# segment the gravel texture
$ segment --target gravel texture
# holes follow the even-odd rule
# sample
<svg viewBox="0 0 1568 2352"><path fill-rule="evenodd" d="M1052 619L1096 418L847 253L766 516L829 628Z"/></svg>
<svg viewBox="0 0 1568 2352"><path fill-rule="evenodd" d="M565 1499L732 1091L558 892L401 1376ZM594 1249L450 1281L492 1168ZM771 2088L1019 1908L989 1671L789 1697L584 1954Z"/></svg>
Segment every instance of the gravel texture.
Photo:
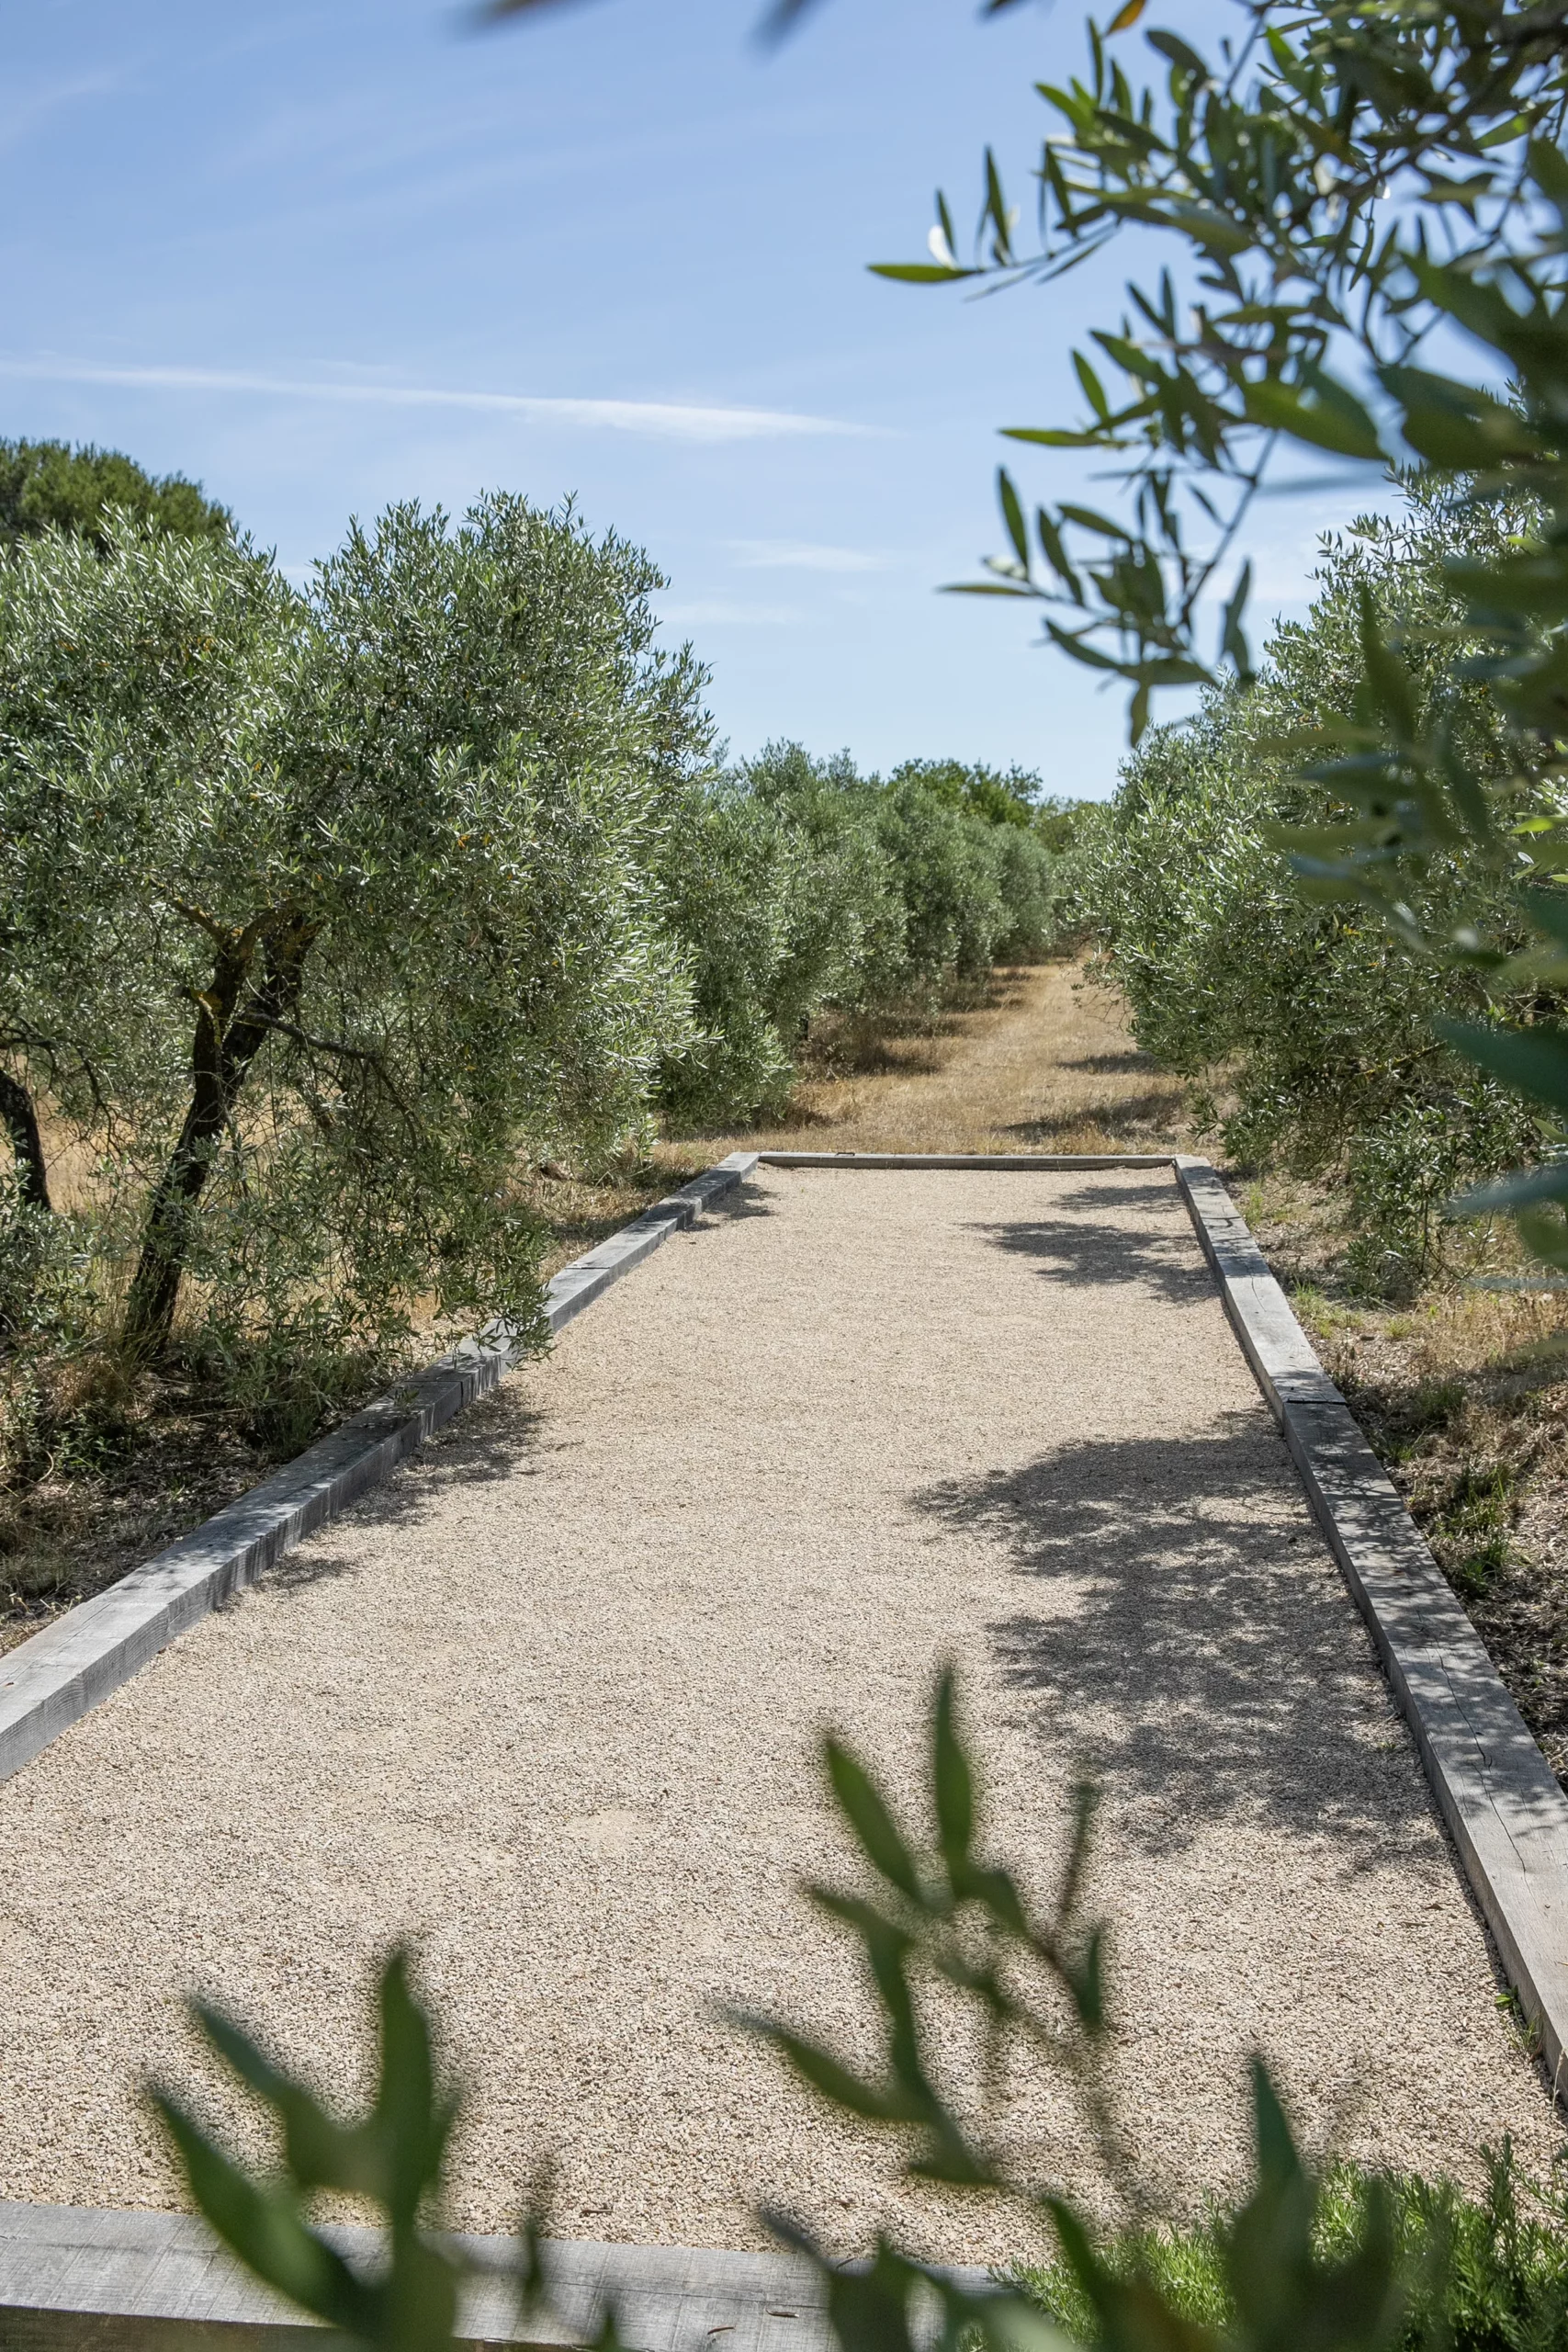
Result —
<svg viewBox="0 0 1568 2352"><path fill-rule="evenodd" d="M957 1659L999 1850L1048 1886L1074 1774L1089 1758L1104 1783L1096 1894L1111 1917L1128 2120L1145 2160L1179 2202L1242 2175L1247 2052L1269 2052L1307 2139L1374 2160L1473 2176L1478 2145L1510 2130L1533 2167L1556 2143L1545 2097L1511 2036L1486 1945L1370 1646L1231 1336L1172 1182L1165 1174L760 1173L742 1196L664 1249L569 1329L556 1349L222 1614L205 1621L0 1791L0 2196L145 2206L181 2201L138 2087L149 2069L184 2084L263 2146L194 2052L180 1996L214 1994L343 2096L363 2080L367 1982L389 1940L412 1935L470 2100L454 2169L452 2217L464 2227L508 2227L535 2160L556 2150L555 2230L597 2239L759 2245L758 2201L789 2204L849 2247L893 2218L949 2259L992 2259L1029 2250L999 2215L896 2188L885 2147L818 2117L766 2052L725 2022L726 2004L777 2008L852 2045L867 2013L860 1981L794 1885L839 1860L815 1756L824 1721L845 1727L908 1792L934 1662ZM1043 2176L1083 2187L1077 2131L1054 2087L1025 2075L1011 2111Z"/></svg>

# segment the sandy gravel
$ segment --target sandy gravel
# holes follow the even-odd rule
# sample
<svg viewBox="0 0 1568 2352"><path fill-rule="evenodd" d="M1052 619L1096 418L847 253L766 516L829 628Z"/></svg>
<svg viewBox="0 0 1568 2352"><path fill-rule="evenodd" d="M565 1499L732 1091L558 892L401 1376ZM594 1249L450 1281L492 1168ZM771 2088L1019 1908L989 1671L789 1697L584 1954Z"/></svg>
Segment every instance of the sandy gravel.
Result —
<svg viewBox="0 0 1568 2352"><path fill-rule="evenodd" d="M197 2071L178 2003L191 1985L220 1996L336 2087L357 2079L367 1975L390 1938L412 1932L471 2097L452 2205L465 2226L506 2227L534 2157L558 2150L557 2229L592 2238L758 2245L757 2199L792 2203L851 2245L892 2212L953 2257L997 2258L1019 2247L996 2216L913 2204L889 2188L885 2154L851 2131L822 2127L767 2055L722 2021L725 2002L776 2007L848 2037L863 2015L861 1987L792 1884L834 1860L813 1758L818 1725L831 1717L907 1782L933 1661L959 1659L1002 1849L1043 1882L1060 1846L1065 1786L1086 1756L1106 1783L1099 1886L1113 1919L1130 2110L1140 2146L1180 2196L1237 2174L1245 2052L1266 2048L1309 2135L1376 2160L1466 2172L1481 2142L1510 2130L1538 2166L1554 2143L1544 2096L1509 2039L1487 1950L1371 1651L1228 1330L1167 1176L766 1172L740 1204L677 1239L569 1329L558 1350L225 1613L205 1622L0 1792L0 2195L103 2204L179 2201L137 2086L149 2067L188 2083ZM1029 2084L1017 2109L1053 2177L1073 2179L1077 2143L1052 2094Z"/></svg>

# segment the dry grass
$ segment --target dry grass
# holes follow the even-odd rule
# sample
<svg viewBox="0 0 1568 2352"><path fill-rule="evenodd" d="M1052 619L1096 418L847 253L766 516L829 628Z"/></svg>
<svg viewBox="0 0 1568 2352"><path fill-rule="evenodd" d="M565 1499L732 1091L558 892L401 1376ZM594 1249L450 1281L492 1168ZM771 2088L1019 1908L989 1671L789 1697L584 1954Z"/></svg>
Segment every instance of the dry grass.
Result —
<svg viewBox="0 0 1568 2352"><path fill-rule="evenodd" d="M1476 1283L1519 1271L1511 1228L1474 1232L1458 1244L1449 1269L1409 1303L1381 1305L1349 1295L1340 1276L1345 1233L1339 1204L1331 1189L1273 1177L1242 1192L1242 1206L1321 1354L1433 1549L1552 1768L1568 1787L1568 1295L1488 1291Z"/></svg>
<svg viewBox="0 0 1568 2352"><path fill-rule="evenodd" d="M705 1159L748 1147L819 1150L974 1151L1156 1149L1187 1141L1184 1082L1158 1070L1134 1045L1116 995L1088 979L1082 962L1063 959L1038 967L1000 970L976 1001L929 1018L880 1026L829 1018L814 1031L796 1092L784 1118L767 1130L705 1137Z"/></svg>

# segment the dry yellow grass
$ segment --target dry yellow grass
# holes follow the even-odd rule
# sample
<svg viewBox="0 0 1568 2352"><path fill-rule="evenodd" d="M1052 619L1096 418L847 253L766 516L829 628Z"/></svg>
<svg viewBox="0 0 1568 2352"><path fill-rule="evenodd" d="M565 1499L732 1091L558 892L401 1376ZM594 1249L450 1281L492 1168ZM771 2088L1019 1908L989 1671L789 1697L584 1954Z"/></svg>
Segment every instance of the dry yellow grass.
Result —
<svg viewBox="0 0 1568 2352"><path fill-rule="evenodd" d="M1417 1295L1391 1304L1364 1296L1345 1282L1346 1200L1332 1182L1308 1182L1274 1173L1241 1189L1240 1204L1324 1361L1408 1505L1552 1768L1568 1787L1568 1294L1479 1287L1480 1281L1512 1281L1529 1271L1511 1226L1463 1228Z"/></svg>
<svg viewBox="0 0 1568 2352"><path fill-rule="evenodd" d="M1119 996L1090 979L1081 960L997 972L986 1001L973 1010L947 1012L901 1035L826 1020L812 1039L803 1079L783 1120L767 1127L703 1138L703 1159L737 1148L941 1151L1159 1149L1185 1142L1184 1085L1136 1050Z"/></svg>

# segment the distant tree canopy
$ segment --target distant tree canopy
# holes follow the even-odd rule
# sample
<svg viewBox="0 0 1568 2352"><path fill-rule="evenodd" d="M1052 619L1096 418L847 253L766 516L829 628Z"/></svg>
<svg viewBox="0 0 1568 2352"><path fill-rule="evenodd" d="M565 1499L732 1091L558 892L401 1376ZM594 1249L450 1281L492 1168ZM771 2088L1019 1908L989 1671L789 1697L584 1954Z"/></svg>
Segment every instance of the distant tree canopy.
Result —
<svg viewBox="0 0 1568 2352"><path fill-rule="evenodd" d="M144 527L192 538L226 538L231 535L232 519L227 509L205 497L200 485L176 474L155 479L124 453L85 446L73 449L65 442L24 440L0 441L0 550L54 527L90 540L101 553L108 548L107 516L115 509L129 510Z"/></svg>
<svg viewBox="0 0 1568 2352"><path fill-rule="evenodd" d="M907 760L892 774L893 786L916 783L938 801L993 822L1029 826L1043 789L1041 776L1013 765L1004 773L982 764L951 760Z"/></svg>

